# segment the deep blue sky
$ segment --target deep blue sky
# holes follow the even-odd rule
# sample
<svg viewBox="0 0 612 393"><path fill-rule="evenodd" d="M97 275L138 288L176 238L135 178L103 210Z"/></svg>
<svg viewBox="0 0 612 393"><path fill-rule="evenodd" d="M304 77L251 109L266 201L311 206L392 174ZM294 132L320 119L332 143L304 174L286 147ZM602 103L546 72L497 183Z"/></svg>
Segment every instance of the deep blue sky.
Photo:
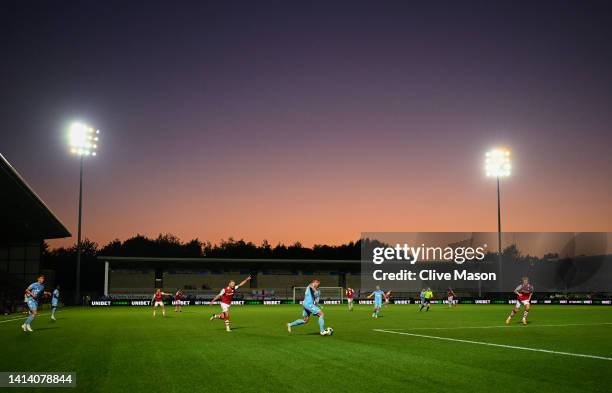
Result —
<svg viewBox="0 0 612 393"><path fill-rule="evenodd" d="M218 240L229 236L271 242L337 243L356 239L361 231L496 230L494 183L482 176L483 151L500 144L512 150L516 174L503 184L505 230L612 230L612 75L612 3L602 1L452 2L290 2L286 1L234 2L17 1L1 3L2 57L0 64L0 149L75 234L78 167L65 145L65 129L72 120L81 119L103 130L99 156L86 164L85 235L101 243L139 233L173 232L184 239Z"/></svg>

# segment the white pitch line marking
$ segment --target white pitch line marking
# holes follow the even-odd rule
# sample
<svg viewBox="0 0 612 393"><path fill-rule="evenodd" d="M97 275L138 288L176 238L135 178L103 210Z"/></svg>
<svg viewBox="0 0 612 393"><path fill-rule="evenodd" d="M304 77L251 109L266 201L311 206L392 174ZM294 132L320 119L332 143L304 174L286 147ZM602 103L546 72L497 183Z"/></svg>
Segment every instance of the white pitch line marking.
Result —
<svg viewBox="0 0 612 393"><path fill-rule="evenodd" d="M28 316L24 314L23 317L20 318L6 319L2 321L0 321L0 323L15 321L25 321ZM35 318L41 317L47 314L39 314L35 316L37 317Z"/></svg>
<svg viewBox="0 0 612 393"><path fill-rule="evenodd" d="M469 340L435 336L426 335L411 333L388 330L380 329L373 329L374 331L386 333L411 336L416 337L434 339L446 341L457 342L480 345L511 349L539 352L552 354L587 358L612 361L612 358L608 357L593 355L582 354L566 352L556 351L544 349L499 344Z"/></svg>
<svg viewBox="0 0 612 393"><path fill-rule="evenodd" d="M522 325L496 325L492 326L476 326L454 327L419 327L413 328L391 329L386 330L450 330L473 329L479 329L510 328L526 328ZM612 322L604 322L600 323L587 323L565 324L556 324L534 325L530 324L528 328L545 327L560 327L583 326L612 325Z"/></svg>
<svg viewBox="0 0 612 393"><path fill-rule="evenodd" d="M25 321L25 320L28 316L24 314L24 316L23 317L10 319L1 320L0 323L4 323L7 322L20 320ZM44 316L51 315L49 314L37 314L36 318Z"/></svg>

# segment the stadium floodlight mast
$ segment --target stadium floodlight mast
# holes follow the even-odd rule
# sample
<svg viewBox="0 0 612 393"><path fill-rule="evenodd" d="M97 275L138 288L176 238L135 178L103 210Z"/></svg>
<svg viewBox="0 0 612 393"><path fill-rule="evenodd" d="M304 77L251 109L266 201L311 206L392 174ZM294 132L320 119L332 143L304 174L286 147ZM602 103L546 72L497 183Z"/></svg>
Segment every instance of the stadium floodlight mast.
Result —
<svg viewBox="0 0 612 393"><path fill-rule="evenodd" d="M496 148L489 151L485 154L485 169L487 177L495 177L497 184L497 205L498 227L498 247L499 259L501 263L502 250L501 239L501 218L500 195L500 178L507 177L511 175L511 168L510 151L503 148Z"/></svg>
<svg viewBox="0 0 612 393"><path fill-rule="evenodd" d="M75 302L80 305L80 267L82 247L81 244L82 201L83 181L83 165L85 157L96 156L97 152L100 131L80 122L73 122L69 128L69 142L70 152L74 155L79 156L80 160L79 206L78 213L77 259L76 278Z"/></svg>

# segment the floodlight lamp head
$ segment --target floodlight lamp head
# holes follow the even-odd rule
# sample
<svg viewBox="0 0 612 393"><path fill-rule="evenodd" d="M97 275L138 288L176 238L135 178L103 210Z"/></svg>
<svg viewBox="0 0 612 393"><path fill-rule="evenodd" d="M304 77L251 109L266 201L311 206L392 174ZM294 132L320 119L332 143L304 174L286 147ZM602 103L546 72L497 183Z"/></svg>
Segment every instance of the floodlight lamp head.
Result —
<svg viewBox="0 0 612 393"><path fill-rule="evenodd" d="M512 167L511 168L510 152L505 149L498 148L488 151L485 155L485 171L487 177L498 177L496 178L506 177L510 176Z"/></svg>

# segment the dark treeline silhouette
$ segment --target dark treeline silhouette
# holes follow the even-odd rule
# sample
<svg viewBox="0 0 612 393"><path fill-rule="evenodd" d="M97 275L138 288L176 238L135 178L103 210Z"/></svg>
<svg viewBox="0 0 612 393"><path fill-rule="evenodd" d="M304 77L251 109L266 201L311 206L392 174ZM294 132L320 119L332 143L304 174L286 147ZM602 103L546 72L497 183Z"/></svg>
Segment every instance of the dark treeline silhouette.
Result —
<svg viewBox="0 0 612 393"><path fill-rule="evenodd" d="M97 260L98 256L192 258L244 258L267 259L341 259L360 260L361 241L353 242L337 246L323 245L315 245L311 248L305 247L298 242L288 246L280 243L273 247L265 240L260 245L231 238L224 240L217 244L202 242L197 238L187 242L183 242L177 237L171 234L161 234L156 238L150 238L139 234L122 242L116 239L101 247L96 243L87 239L82 242L81 273L81 286L83 292L100 293L103 285L104 265ZM76 245L51 249L45 242L41 266L43 270L55 270L55 283L60 284L65 291L73 291L75 287L76 275Z"/></svg>
<svg viewBox="0 0 612 393"><path fill-rule="evenodd" d="M196 239L183 243L175 235L165 234L153 239L138 235L124 241L114 240L98 250L98 255L113 256L164 257L183 258L187 257L194 258L200 257L207 258L266 258L283 259L360 259L360 241L354 242L337 246L321 245L315 245L311 248L305 247L299 242L287 246L281 243L273 247L265 239L260 246L243 240L236 240L231 237L227 240L221 240L219 244L214 244Z"/></svg>
<svg viewBox="0 0 612 393"><path fill-rule="evenodd" d="M98 250L98 255L111 256L156 257L192 258L199 257L203 257L203 243L196 238L186 243L181 242L179 238L171 234L159 235L155 240L139 234L122 242L117 239L110 242Z"/></svg>

